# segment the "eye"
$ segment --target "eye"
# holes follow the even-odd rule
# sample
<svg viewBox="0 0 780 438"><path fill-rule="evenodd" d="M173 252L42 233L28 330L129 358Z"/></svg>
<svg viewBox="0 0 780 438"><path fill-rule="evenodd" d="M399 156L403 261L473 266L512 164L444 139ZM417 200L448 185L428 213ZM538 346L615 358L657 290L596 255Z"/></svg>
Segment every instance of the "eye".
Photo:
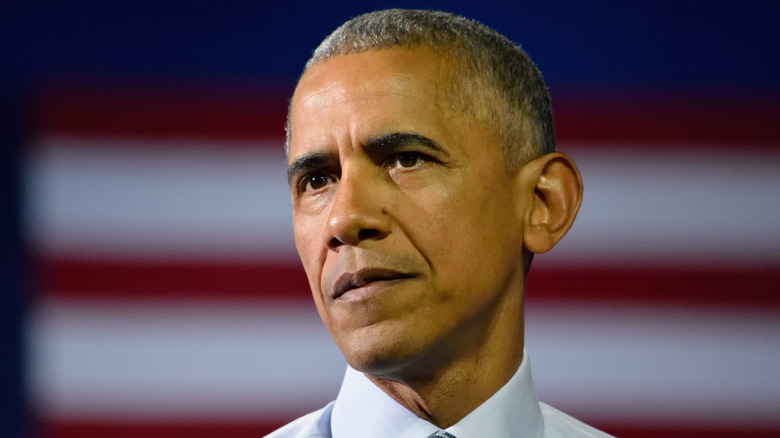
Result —
<svg viewBox="0 0 780 438"><path fill-rule="evenodd" d="M300 188L303 192L307 191L318 190L325 187L330 183L335 182L334 178L326 174L322 173L323 174L312 174L305 177L301 180Z"/></svg>
<svg viewBox="0 0 780 438"><path fill-rule="evenodd" d="M423 157L419 153L415 152L401 152L396 155L392 163L393 167L397 167L408 168L413 167L419 164L423 161Z"/></svg>

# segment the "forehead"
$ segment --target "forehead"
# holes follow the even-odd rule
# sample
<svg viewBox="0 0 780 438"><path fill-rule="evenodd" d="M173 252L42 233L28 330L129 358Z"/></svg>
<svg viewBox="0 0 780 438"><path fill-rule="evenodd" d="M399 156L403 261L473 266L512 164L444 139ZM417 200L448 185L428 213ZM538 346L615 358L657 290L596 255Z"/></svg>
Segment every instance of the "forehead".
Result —
<svg viewBox="0 0 780 438"><path fill-rule="evenodd" d="M435 91L449 84L456 70L450 60L428 48L422 46L413 48L398 47L386 49L374 49L354 54L340 55L320 62L310 67L302 77L296 90L296 95L306 94L302 101L308 101L320 94L337 90L348 93L352 97L358 96L360 92L381 90L392 93L407 89L411 86L419 86L421 91Z"/></svg>
<svg viewBox="0 0 780 438"><path fill-rule="evenodd" d="M303 140L312 141L312 137L332 135L333 130L347 128L354 132L359 127L370 126L379 129L382 124L386 124L388 129L408 129L414 127L401 125L413 125L435 127L453 115L450 96L454 90L454 76L458 71L448 59L435 53L428 48L398 48L372 50L362 53L336 56L314 65L303 75L293 97L290 116L290 139L291 153L295 144ZM334 140L326 138L319 138L320 142ZM353 125L343 126L348 121Z"/></svg>

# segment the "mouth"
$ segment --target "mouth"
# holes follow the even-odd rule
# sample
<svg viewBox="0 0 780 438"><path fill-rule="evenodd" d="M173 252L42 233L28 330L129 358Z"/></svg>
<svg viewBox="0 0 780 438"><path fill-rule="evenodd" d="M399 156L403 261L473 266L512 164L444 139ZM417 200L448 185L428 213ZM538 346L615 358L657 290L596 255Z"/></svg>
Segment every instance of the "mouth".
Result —
<svg viewBox="0 0 780 438"><path fill-rule="evenodd" d="M413 275L396 271L390 269L378 268L365 268L353 273L347 272L340 275L334 285L332 299L335 300L350 291L374 284L391 281L408 279L413 277Z"/></svg>

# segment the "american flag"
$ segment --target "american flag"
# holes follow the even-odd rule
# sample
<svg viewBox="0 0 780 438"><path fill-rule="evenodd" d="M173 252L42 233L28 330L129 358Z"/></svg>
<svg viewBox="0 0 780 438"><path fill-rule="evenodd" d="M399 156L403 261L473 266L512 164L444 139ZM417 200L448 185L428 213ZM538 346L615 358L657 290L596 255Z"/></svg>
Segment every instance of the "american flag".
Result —
<svg viewBox="0 0 780 438"><path fill-rule="evenodd" d="M346 364L319 320L293 243L283 138L286 97L270 92L245 94L163 89L56 87L43 90L34 103L33 136L23 154L23 218L34 269L36 294L26 324L28 390L38 431L47 437L257 437L335 398ZM559 149L573 156L584 177L584 204L572 230L552 252L536 257L527 288L526 342L541 400L613 434L628 437L780 436L780 122L780 109L733 96L595 96L553 93Z"/></svg>

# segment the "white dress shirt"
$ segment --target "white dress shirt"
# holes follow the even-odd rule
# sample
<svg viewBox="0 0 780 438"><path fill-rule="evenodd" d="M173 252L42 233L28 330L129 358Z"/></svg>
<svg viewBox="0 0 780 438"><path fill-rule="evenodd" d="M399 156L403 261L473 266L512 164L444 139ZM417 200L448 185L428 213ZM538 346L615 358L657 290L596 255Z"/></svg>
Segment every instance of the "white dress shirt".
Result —
<svg viewBox="0 0 780 438"><path fill-rule="evenodd" d="M342 386L336 401L317 411L300 418L269 435L268 438L406 438L426 438L440 429L398 404L360 372L348 367ZM529 360L525 351L521 364L511 379L491 397L461 420L444 431L458 438L597 438L610 436L587 425L545 404L538 401L532 379Z"/></svg>

